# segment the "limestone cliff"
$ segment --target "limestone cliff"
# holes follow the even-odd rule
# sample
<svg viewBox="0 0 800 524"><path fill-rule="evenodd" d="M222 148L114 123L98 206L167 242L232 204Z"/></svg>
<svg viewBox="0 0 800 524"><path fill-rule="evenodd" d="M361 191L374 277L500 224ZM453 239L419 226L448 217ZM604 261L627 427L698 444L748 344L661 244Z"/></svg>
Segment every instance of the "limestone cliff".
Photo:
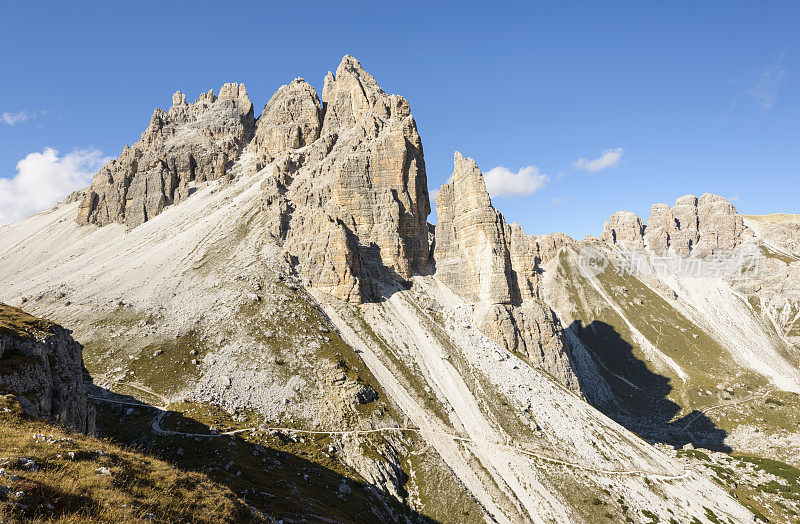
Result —
<svg viewBox="0 0 800 524"><path fill-rule="evenodd" d="M275 176L265 187L265 207L271 219L273 233L283 244L292 269L308 284L343 299L355 302L367 300L382 293L376 281L386 278L404 280L425 268L428 262L428 241L427 216L430 210L421 141L408 104L401 96L385 94L355 58L345 56L336 72L327 75L323 92L323 119L319 138L303 148L304 138L294 142L302 147L279 154L274 164ZM276 106L312 108L317 102L312 86L299 84L293 89L282 89L269 103ZM309 139L317 133L312 110L305 113L308 118L295 130L308 129ZM259 118L257 137L262 127L263 115ZM301 138L301 131L291 131Z"/></svg>
<svg viewBox="0 0 800 524"><path fill-rule="evenodd" d="M91 431L94 424L93 414L87 405L86 391L83 380L82 347L72 339L69 331L55 324L31 316L19 309L0 303L0 395L12 394L17 396L23 409L29 414L83 432Z"/></svg>
<svg viewBox="0 0 800 524"><path fill-rule="evenodd" d="M89 190L82 200L77 219L79 223L103 225L118 222L134 227L161 213L167 205L178 203L190 194L190 183L216 179L226 175L229 164L235 160L252 134L254 122L252 105L242 84L224 84L218 97L211 91L204 93L192 104L187 104L184 94L179 91L173 95L173 105L167 112L156 108L147 128L133 146L125 148L119 157L113 160L96 174Z"/></svg>
<svg viewBox="0 0 800 524"><path fill-rule="evenodd" d="M753 232L746 227L742 218L731 203L723 197L707 193L698 198L690 194L679 198L673 207L660 203L652 205L650 217L645 226L639 217L633 213L624 211L616 213L606 222L601 240L611 246L622 245L641 248L647 247L657 253L662 253L670 249L684 256L694 253L700 256L710 255L723 250L731 250L737 247L753 236Z"/></svg>
<svg viewBox="0 0 800 524"><path fill-rule="evenodd" d="M524 354L536 365L542 367L570 388L578 391L579 385L571 364L562 327L552 311L540 299L538 277L542 257L554 256L561 244L568 241L561 235L540 238L526 236L518 225L509 226L502 215L492 205L483 176L474 161L455 152L453 178L441 188L437 196L437 223L434 255L437 277L463 298L475 305L474 320L480 329L508 350Z"/></svg>
<svg viewBox="0 0 800 524"><path fill-rule="evenodd" d="M379 280L404 280L427 267L429 252L427 216L430 212L422 145L408 102L400 96L386 94L355 58L346 55L335 72L327 74L321 102L313 87L300 78L280 88L270 99L257 121L243 85L225 84L218 98L208 91L193 104L186 104L184 94L175 93L170 111L157 110L140 141L125 150L98 173L82 202L77 219L79 223L103 225L120 221L132 228L156 216L169 205L179 203L190 194L190 184L216 179L231 173L231 167L238 161L237 174L268 169L272 175L263 184L264 231L282 245L288 269L308 284L344 300L359 302L382 294Z"/></svg>
<svg viewBox="0 0 800 524"><path fill-rule="evenodd" d="M640 217L631 212L625 211L620 211L613 214L606 223L600 239L612 247L617 245L634 248L644 248L644 224Z"/></svg>

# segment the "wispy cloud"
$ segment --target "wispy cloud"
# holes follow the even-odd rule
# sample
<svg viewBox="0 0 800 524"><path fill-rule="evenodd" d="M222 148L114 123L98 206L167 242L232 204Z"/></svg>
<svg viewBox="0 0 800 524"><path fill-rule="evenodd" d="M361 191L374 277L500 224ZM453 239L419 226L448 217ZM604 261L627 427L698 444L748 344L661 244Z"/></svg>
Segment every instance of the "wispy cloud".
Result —
<svg viewBox="0 0 800 524"><path fill-rule="evenodd" d="M740 200L740 196L739 195L736 195L728 197L728 200L731 202L737 202Z"/></svg>
<svg viewBox="0 0 800 524"><path fill-rule="evenodd" d="M16 164L17 172L13 178L0 178L0 225L6 224L20 220L52 206L71 192L84 187L90 183L94 173L110 160L97 149L76 150L61 156L55 149L46 148L41 152L30 153Z"/></svg>
<svg viewBox="0 0 800 524"><path fill-rule="evenodd" d="M597 172L606 169L618 166L624 153L624 149L620 147L615 147L617 148L605 149L599 158L593 159L580 158L571 164L574 168L591 172Z"/></svg>
<svg viewBox="0 0 800 524"><path fill-rule="evenodd" d="M567 198L561 197L556 197L554 198L553 198L551 203L555 206L559 205L563 203L567 200Z"/></svg>
<svg viewBox="0 0 800 524"><path fill-rule="evenodd" d="M786 70L783 65L784 54L777 58L778 59L762 71L752 73L746 93L751 96L758 106L765 110L770 110L776 103L778 99L779 91L784 81Z"/></svg>
<svg viewBox="0 0 800 524"><path fill-rule="evenodd" d="M37 112L29 112L24 110L13 113L9 112L3 112L0 116L0 122L7 125L12 126L24 123L42 116L46 115L47 111L45 110Z"/></svg>
<svg viewBox="0 0 800 524"><path fill-rule="evenodd" d="M506 167L498 166L485 173L484 177L489 194L493 197L510 198L525 196L530 194L545 187L549 180L548 176L540 171L537 166L526 166L515 172Z"/></svg>

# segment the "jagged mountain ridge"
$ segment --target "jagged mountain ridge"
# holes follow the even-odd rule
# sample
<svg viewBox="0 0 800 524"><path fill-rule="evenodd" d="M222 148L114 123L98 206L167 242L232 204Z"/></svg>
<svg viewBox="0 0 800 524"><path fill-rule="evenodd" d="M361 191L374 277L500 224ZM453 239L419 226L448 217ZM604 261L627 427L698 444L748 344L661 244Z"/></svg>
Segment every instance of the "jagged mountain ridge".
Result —
<svg viewBox="0 0 800 524"><path fill-rule="evenodd" d="M104 225L115 221L133 227L162 212L166 205L180 202L188 193L189 184L227 177L238 160L239 172L255 172L269 164L275 175L264 183L264 210L272 222L266 231L283 244L286 259L304 280L338 297L358 302L377 291L369 289L369 273L391 273L401 280L425 269L428 261L428 231L426 219L430 211L421 141L407 101L398 95L387 95L353 57L346 56L335 73L326 75L321 104L314 88L300 78L278 89L256 122L253 117L253 107L242 84L225 84L217 98L212 91L202 94L194 104L187 104L183 93L175 93L170 111L156 110L142 139L98 172L81 204L78 223Z"/></svg>
<svg viewBox="0 0 800 524"><path fill-rule="evenodd" d="M335 74L328 74L321 102L312 87L299 79L277 91L253 125L251 138L239 123L248 116L240 85L235 96L202 96L208 105L191 111L212 111L221 98L233 125L212 126L232 155L222 167L192 172L192 165L216 166L222 146L180 148L182 142L157 136L186 137L185 122L159 116L155 138L142 141L140 157L157 159L149 168L120 168L123 190L115 190L120 208L133 210L112 220L82 219L100 195L114 162L99 173L82 204L70 203L0 230L0 277L9 301L27 298L34 309L72 327L87 347L87 365L100 383L110 388L154 400L221 406L240 420L324 430L415 426L419 432L398 437L390 431L372 440L342 438L334 443L338 459L370 484L439 520L594 521L605 513L647 521L647 513L709 519L704 507L738 521L751 515L724 491L696 473L682 473L683 461L648 445L586 404L576 393L629 427L642 418L627 403L613 373L637 385L574 324L584 306L567 291L559 273L585 244L609 250L615 242L575 241L564 235L528 236L494 209L477 165L457 154L453 180L439 192L439 225L429 238L427 188L421 142L405 99L384 93L354 58L345 57ZM609 494L597 508L580 493ZM578 293L591 293L594 285L582 280ZM468 507L469 516L453 517L457 507ZM190 111L176 94L177 113ZM171 204L163 187L187 189L174 191Z"/></svg>

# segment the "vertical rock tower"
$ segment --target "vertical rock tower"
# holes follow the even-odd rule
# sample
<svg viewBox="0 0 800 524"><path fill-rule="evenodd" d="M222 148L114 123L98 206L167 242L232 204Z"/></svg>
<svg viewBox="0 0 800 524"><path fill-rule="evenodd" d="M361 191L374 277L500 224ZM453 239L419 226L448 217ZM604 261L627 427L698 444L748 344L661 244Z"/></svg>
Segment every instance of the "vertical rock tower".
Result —
<svg viewBox="0 0 800 524"><path fill-rule="evenodd" d="M481 172L474 161L455 152L453 178L441 188L437 196L437 222L434 255L437 277L475 307L474 320L480 329L508 350L525 354L533 364L543 367L565 385L576 391L580 390L578 379L573 370L563 330L554 313L541 301L538 276L543 253L555 253L563 240L559 237L538 238L525 235L517 224L508 225L503 216L493 207Z"/></svg>

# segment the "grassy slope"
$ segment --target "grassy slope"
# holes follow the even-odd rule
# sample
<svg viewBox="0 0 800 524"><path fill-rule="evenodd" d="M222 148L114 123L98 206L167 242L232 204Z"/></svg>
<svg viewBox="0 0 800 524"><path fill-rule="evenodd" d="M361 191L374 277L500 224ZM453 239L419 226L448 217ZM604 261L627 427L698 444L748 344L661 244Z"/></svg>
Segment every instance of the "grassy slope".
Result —
<svg viewBox="0 0 800 524"><path fill-rule="evenodd" d="M635 340L630 329L617 312L612 309L592 286L581 277L567 254L562 253L558 270L575 307L572 315L585 327L603 325L612 337L585 329L583 337L604 361L605 365L643 388L648 394L632 390L610 375L606 377L626 407L643 415L658 405L664 406L674 426L681 427L695 416L697 411L728 403L733 405L711 411L707 415L716 428L729 433L741 425L756 425L767 431L796 431L800 422L800 398L795 394L775 390L762 398L758 394L766 393L769 385L763 377L738 366L731 360L728 352L715 340L642 282L630 275L619 274L610 267L597 277L598 284L615 303L634 327L663 353L679 364L689 378L684 382L668 367L651 358ZM652 398L662 398L660 404L653 404ZM703 423L700 418L692 430Z"/></svg>
<svg viewBox="0 0 800 524"><path fill-rule="evenodd" d="M31 419L23 414L14 397L8 395L0 398L0 463L6 472L0 476L0 494L8 488L8 495L0 498L0 522L132 522L139 521L160 522L245 522L266 520L252 510L229 488L212 480L206 474L178 469L166 462L119 446L109 441L68 433L47 423ZM19 461L20 457L35 461L35 469L26 468ZM108 468L110 475L98 474L98 468Z"/></svg>
<svg viewBox="0 0 800 524"><path fill-rule="evenodd" d="M52 323L30 315L20 309L1 303L0 304L0 335L8 335L24 339L28 339L43 335L52 333L56 325Z"/></svg>
<svg viewBox="0 0 800 524"><path fill-rule="evenodd" d="M716 482L727 489L737 500L753 512L756 521L793 524L800 521L800 469L776 460L742 455L733 455L695 450L677 450L677 456L691 464L695 468L705 472Z"/></svg>
<svg viewBox="0 0 800 524"><path fill-rule="evenodd" d="M326 436L294 436L279 432L256 431L227 436L202 438L180 435L152 435L151 422L158 411L151 407L131 408L106 404L100 407L100 425L118 441L138 448L187 470L200 471L215 481L230 488L249 504L277 518L327 518L339 522L370 521L364 515L373 515L372 509L387 506L395 513L415 516L412 512L398 503L375 494L357 473L347 467L327 447L332 441ZM212 405L188 402L172 405L161 423L161 428L189 433L212 434L214 430L223 431L239 429L250 424L249 420L235 421L228 414ZM347 485L346 494L341 491L341 485Z"/></svg>
<svg viewBox="0 0 800 524"><path fill-rule="evenodd" d="M135 374L117 383L121 393L132 393L151 405L135 406L95 401L98 431L107 441L76 437L72 440L92 449L106 449L109 456L127 457L122 470L136 463L136 456L184 476L196 476L226 492L241 505L251 505L266 514L286 518L325 518L340 522L363 522L376 518L373 510L405 515L424 522L425 518L390 498L378 494L328 447L337 443L328 436L294 437L282 433L259 431L213 438L157 434L152 429L154 418L161 413L160 425L165 429L206 435L221 431L257 426L267 421L247 412L236 419L218 407L186 398L170 405L166 414L157 408L163 396L183 389L198 376L197 366L189 363L192 349L198 351L197 359L205 355L207 338L191 330L179 337L155 343L144 340L136 358L130 360L124 337L97 341L86 351L89 368L104 372L121 365ZM241 515L209 514L209 518L191 508L182 514L181 501L141 506L122 500L118 505L129 513L121 514L103 499L74 498L68 518L78 513L90 521L105 520L129 521L140 514L162 515L164 522L197 521L219 522L248 520ZM318 311L300 299L292 310L301 317L292 321L266 317L254 308L239 311L237 316L250 341L269 342L278 357L289 339L309 331L316 332L323 323ZM14 446L38 462L56 460L37 449L20 446L28 436L39 433L64 435L60 430L36 421L25 422L31 428L18 433L14 419L0 420L0 456L10 456ZM328 343L323 345L317 358L345 364L351 382L375 381L359 363L356 354L333 333L328 333ZM103 477L89 474L109 460L98 455L85 469L61 471L62 458L55 467L40 471L39 484L69 483L68 477L102 481ZM146 328L154 321L120 307L102 324L139 329L143 320ZM381 400L355 409L345 421L347 425L357 426L361 418L373 412L392 409ZM175 490L146 471L137 471L144 477L134 482L164 492ZM15 310L14 320L6 322L21 331L19 319L24 319L24 326L55 326ZM383 444L383 435L369 435L362 444L377 449ZM119 402L136 403L134 398L106 393L104 395ZM140 381L153 389L154 395L129 386ZM146 501L150 492L137 491L133 496ZM126 497L124 485L115 484L108 490L121 489L120 497ZM64 498L61 486L52 495ZM89 491L100 489L96 483L89 484ZM376 384L380 399L387 398ZM103 394L98 387L93 395Z"/></svg>

